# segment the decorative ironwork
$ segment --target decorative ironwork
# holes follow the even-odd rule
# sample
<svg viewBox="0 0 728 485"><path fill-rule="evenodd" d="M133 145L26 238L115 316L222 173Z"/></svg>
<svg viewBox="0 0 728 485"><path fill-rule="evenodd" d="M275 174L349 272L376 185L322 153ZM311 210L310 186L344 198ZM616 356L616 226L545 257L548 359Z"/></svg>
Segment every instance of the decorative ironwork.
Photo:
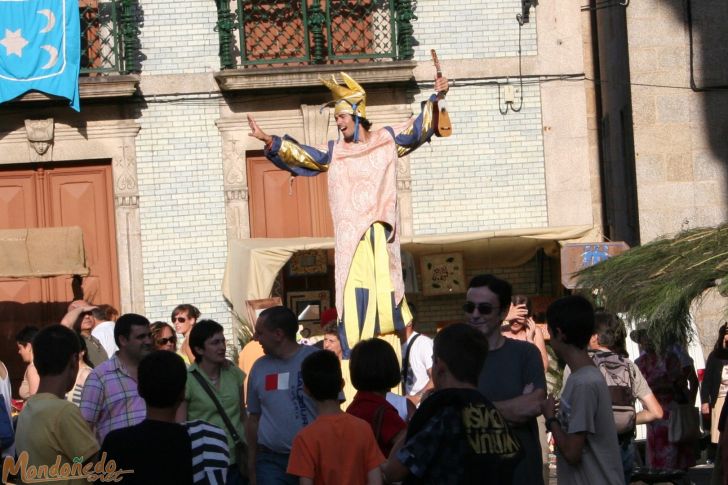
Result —
<svg viewBox="0 0 728 485"><path fill-rule="evenodd" d="M411 22L418 19L414 14L412 8L411 0L397 0L397 22L398 44L400 48L399 53L399 59L410 59L414 56L414 51L412 47L412 35L414 30Z"/></svg>
<svg viewBox="0 0 728 485"><path fill-rule="evenodd" d="M139 37L139 30L137 21L135 4L134 0L122 0L122 11L121 26L122 32L123 52L124 72L135 72L139 70L137 63L136 54L139 48L138 35Z"/></svg>
<svg viewBox="0 0 728 485"><path fill-rule="evenodd" d="M123 74L138 71L139 67L137 60L139 49L139 33L137 17L137 0L79 0L79 6L81 26L81 74L94 75L104 73L118 73Z"/></svg>
<svg viewBox="0 0 728 485"><path fill-rule="evenodd" d="M312 62L315 63L324 63L325 61L324 55L325 41L324 32L323 28L326 23L326 16L321 9L319 0L314 0L310 10L311 14L308 18L308 27L312 33L314 48Z"/></svg>
<svg viewBox="0 0 728 485"><path fill-rule="evenodd" d="M229 0L216 0L218 16L218 21L215 29L218 33L220 46L219 51L219 55L222 69L231 69L236 67L236 62L232 52L233 40L233 33L237 26L235 22L235 13L231 12Z"/></svg>
<svg viewBox="0 0 728 485"><path fill-rule="evenodd" d="M247 67L260 66L350 63L383 60L411 59L413 55L412 42L412 21L416 19L413 13L411 0L237 0L238 32L240 63ZM223 68L231 66L224 54L227 44L221 38L220 56ZM224 17L224 8L218 7L218 26ZM216 0L225 4L226 0Z"/></svg>

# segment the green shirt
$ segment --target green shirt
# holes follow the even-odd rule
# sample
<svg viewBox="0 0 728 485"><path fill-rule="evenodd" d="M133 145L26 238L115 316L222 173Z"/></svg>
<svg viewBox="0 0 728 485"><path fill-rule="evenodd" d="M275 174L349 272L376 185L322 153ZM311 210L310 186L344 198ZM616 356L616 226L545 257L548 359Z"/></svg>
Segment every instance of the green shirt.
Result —
<svg viewBox="0 0 728 485"><path fill-rule="evenodd" d="M201 420L219 427L226 433L230 454L231 465L235 461L236 457L234 440L231 436L228 428L220 415L214 402L192 373L196 369L211 387L233 425L241 440L245 442L244 428L241 419L241 411L244 407L243 390L244 374L234 363L222 368L220 372L219 389L213 384L205 373L198 366L196 362L189 366L185 392L185 399L187 403L187 420Z"/></svg>

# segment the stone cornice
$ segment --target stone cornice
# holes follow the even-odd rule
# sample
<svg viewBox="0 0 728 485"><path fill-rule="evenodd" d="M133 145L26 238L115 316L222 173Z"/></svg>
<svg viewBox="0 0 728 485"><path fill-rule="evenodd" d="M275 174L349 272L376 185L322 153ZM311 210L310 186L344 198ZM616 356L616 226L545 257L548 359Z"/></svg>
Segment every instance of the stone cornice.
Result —
<svg viewBox="0 0 728 485"><path fill-rule="evenodd" d="M55 126L55 133L54 138L55 142L70 140L91 139L112 138L135 137L141 128L139 124L131 120L116 120L112 121L99 121L90 123L82 130L76 126L66 125L58 123ZM27 143L27 135L24 127L12 132L0 132L0 139L8 143Z"/></svg>
<svg viewBox="0 0 728 485"><path fill-rule="evenodd" d="M369 106L366 111L371 115L371 119L375 121L374 125L374 129L392 123L400 123L408 119L413 114L410 105L395 105L382 107L378 106ZM302 120L301 114L293 112L282 115L272 112L263 112L254 114L256 121L265 126L265 130L272 130L288 129L292 126L297 126L301 124ZM230 117L222 118L215 121L215 123L221 133L231 132L247 134L249 130L249 126L246 116L242 115L236 115Z"/></svg>
<svg viewBox="0 0 728 485"><path fill-rule="evenodd" d="M110 76L79 77L79 94L81 99L129 97L136 93L140 78L138 75L114 75ZM29 92L17 99L22 102L34 101L46 101L59 98L38 92Z"/></svg>
<svg viewBox="0 0 728 485"><path fill-rule="evenodd" d="M264 89L307 87L320 87L321 83L318 78L344 70L364 84L387 84L412 81L414 77L413 72L417 65L417 61L395 61L393 62L374 62L358 64L315 65L296 67L274 68L257 68L229 70L217 72L214 76L223 91L244 91Z"/></svg>

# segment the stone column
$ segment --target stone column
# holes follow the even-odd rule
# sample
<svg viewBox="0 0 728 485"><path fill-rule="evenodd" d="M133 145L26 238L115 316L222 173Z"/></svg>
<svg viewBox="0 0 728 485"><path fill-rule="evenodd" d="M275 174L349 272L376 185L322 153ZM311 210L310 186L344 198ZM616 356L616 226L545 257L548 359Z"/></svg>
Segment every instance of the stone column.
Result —
<svg viewBox="0 0 728 485"><path fill-rule="evenodd" d="M246 144L240 137L247 137L243 124L244 120L230 118L218 120L216 124L222 135L223 177L225 200L227 239L242 239L250 237L250 230L247 175L245 154Z"/></svg>
<svg viewBox="0 0 728 485"><path fill-rule="evenodd" d="M125 136L112 159L112 169L114 184L114 195L119 276L121 299L121 313L133 312L142 314L145 312L143 279L143 266L141 240L141 229L139 205L139 195L137 179L137 163L135 153L134 136Z"/></svg>

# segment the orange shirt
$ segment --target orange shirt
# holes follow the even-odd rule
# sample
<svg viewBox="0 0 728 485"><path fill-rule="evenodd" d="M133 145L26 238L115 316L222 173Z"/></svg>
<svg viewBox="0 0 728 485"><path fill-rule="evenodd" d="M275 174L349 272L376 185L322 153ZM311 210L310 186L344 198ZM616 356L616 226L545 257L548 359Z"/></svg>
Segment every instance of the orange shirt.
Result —
<svg viewBox="0 0 728 485"><path fill-rule="evenodd" d="M260 343L255 340L251 340L244 346L239 355L238 362L238 367L242 370L245 375L244 384L246 405L247 404L248 388L248 378L253 365L258 359L264 355L263 349Z"/></svg>
<svg viewBox="0 0 728 485"><path fill-rule="evenodd" d="M341 414L320 416L311 424L302 429L294 439L287 470L289 474L313 479L315 485L366 485L368 473L386 460L379 449L369 424L362 420L346 413Z"/></svg>

